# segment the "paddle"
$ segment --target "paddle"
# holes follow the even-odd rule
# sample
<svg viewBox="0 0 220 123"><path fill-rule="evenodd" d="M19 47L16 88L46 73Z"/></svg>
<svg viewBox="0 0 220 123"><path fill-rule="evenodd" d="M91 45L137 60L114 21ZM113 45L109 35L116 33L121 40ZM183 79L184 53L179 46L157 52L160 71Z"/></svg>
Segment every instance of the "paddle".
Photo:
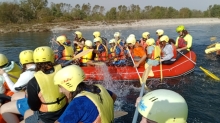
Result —
<svg viewBox="0 0 220 123"><path fill-rule="evenodd" d="M161 81L161 83L163 78L162 67L162 62L160 58L160 69Z"/></svg>
<svg viewBox="0 0 220 123"><path fill-rule="evenodd" d="M189 60L196 65L196 63L189 58L181 52L177 50L177 52L178 52Z"/></svg>
<svg viewBox="0 0 220 123"><path fill-rule="evenodd" d="M214 41L218 38L214 36L213 36L211 38L210 36L210 41Z"/></svg>
<svg viewBox="0 0 220 123"><path fill-rule="evenodd" d="M128 114L128 112L120 111L114 111L114 118L118 118Z"/></svg>
<svg viewBox="0 0 220 123"><path fill-rule="evenodd" d="M84 50L75 56L74 55L73 59L70 60L65 63L62 64L62 66L65 66L72 62L72 61L81 57L87 54L88 54L88 53L93 51L93 49L86 49L88 50Z"/></svg>

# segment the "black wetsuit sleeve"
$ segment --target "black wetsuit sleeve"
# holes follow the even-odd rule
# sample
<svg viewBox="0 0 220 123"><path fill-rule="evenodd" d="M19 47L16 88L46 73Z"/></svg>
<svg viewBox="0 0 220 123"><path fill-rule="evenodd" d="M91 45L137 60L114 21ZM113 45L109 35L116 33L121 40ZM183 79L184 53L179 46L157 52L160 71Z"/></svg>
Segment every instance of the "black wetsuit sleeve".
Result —
<svg viewBox="0 0 220 123"><path fill-rule="evenodd" d="M40 89L35 77L33 77L28 83L27 88L27 92L28 98L27 98L28 100L28 104L31 110L36 111L40 109L41 103L40 98L39 100L38 94L40 91Z"/></svg>

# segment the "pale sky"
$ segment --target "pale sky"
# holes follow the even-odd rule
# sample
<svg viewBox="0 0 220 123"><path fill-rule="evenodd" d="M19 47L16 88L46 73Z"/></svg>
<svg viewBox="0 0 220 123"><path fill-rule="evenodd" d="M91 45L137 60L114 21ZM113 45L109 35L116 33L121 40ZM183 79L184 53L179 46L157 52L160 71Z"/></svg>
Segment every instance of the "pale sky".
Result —
<svg viewBox="0 0 220 123"><path fill-rule="evenodd" d="M59 3L61 2L70 4L74 7L77 3L78 4L82 5L84 3L90 3L92 7L95 5L100 5L104 6L108 11L111 7L117 7L120 5L124 5L128 6L132 4L139 5L142 9L146 6L150 5L155 6L162 6L167 7L171 6L178 10L183 7L187 7L191 9L195 9L204 11L205 9L206 11L209 5L220 4L220 0L48 0L49 3L53 2L55 3ZM0 0L0 2L7 1L20 1L18 0Z"/></svg>

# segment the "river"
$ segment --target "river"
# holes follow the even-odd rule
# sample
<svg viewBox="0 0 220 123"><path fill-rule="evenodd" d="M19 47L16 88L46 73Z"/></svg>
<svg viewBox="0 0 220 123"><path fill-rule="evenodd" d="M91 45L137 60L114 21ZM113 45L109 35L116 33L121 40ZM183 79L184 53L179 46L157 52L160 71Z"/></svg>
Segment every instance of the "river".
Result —
<svg viewBox="0 0 220 123"><path fill-rule="evenodd" d="M220 77L220 72L219 68L220 64L220 59L216 58L215 54L210 54L206 55L204 51L206 47L215 41L211 42L210 39L211 36L217 36L217 42L220 37L220 25L215 24L209 25L186 25L186 27L189 32L193 37L193 49L197 55L197 64L195 68L194 72L181 78L181 84L167 88L177 92L181 94L185 99L188 105L189 110L187 123L220 123L220 116L219 118L220 111L220 83L206 76L199 68L199 65L207 69L212 72L216 75ZM9 60L13 60L18 62L18 57L19 53L23 50L30 49L34 50L36 47L45 45L47 46L51 45L49 40L55 35L65 34L71 39L73 39L73 31L69 32L62 31L62 32L57 31L53 32L28 33L16 33L0 34L0 52L5 54ZM125 96L119 96L119 98L124 103L119 105L121 109L128 112L128 115L122 117L114 120L117 123L130 123L132 120L135 108L134 106L135 100L138 96L140 91L140 88L131 87ZM100 26L97 30L101 31L102 35L109 39L112 37L115 31L119 31L122 33L122 37L124 38L133 33L139 39L144 31L148 31L151 33L151 37L156 38L155 32L159 27L144 27L132 28L110 29L104 29ZM177 34L175 31L175 26L165 26L161 27L170 38L176 38ZM82 31L85 38L92 40L93 37L92 34L94 30L78 30ZM137 121L140 121L140 115Z"/></svg>

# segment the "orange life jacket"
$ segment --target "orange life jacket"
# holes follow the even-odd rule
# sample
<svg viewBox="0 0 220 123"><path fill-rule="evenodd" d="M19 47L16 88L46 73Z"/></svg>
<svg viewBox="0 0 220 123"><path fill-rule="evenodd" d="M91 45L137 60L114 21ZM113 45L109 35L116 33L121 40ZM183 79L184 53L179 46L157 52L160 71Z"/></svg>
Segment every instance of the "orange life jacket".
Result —
<svg viewBox="0 0 220 123"><path fill-rule="evenodd" d="M177 52L175 44L172 43L171 45L172 45L174 57L173 55L174 60L177 56Z"/></svg>
<svg viewBox="0 0 220 123"><path fill-rule="evenodd" d="M99 44L99 46L98 44L96 50L98 50L100 45L104 46L105 50L104 52L97 54L96 55L94 60L97 61L106 61L108 58L108 51L107 47L103 44Z"/></svg>
<svg viewBox="0 0 220 123"><path fill-rule="evenodd" d="M73 57L74 52L72 46L70 45L71 46L63 45L65 49L62 51L62 58L60 59L65 60L71 60Z"/></svg>

